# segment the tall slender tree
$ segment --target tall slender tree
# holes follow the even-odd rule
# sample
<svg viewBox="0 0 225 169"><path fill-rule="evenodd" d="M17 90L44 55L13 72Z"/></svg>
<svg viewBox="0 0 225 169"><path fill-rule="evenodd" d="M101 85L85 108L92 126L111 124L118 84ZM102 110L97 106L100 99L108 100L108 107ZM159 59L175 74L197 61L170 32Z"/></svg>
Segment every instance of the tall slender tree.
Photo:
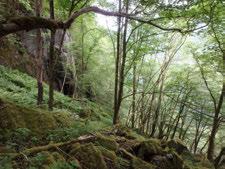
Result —
<svg viewBox="0 0 225 169"><path fill-rule="evenodd" d="M49 110L53 110L54 98L54 80L55 72L54 68L55 62L55 49L54 51L55 45L55 36L56 30L54 29L52 29L51 32L50 44L49 51L49 100L48 104ZM49 0L50 14L50 19L54 20L55 19L54 8L54 0Z"/></svg>
<svg viewBox="0 0 225 169"><path fill-rule="evenodd" d="M37 84L38 88L37 101L37 105L38 105L42 104L43 100L43 66L42 59L43 51L42 36L41 29L37 29L36 34L36 41L37 45L36 50L36 70ZM36 0L35 3L36 15L37 17L41 17L42 5L42 0Z"/></svg>

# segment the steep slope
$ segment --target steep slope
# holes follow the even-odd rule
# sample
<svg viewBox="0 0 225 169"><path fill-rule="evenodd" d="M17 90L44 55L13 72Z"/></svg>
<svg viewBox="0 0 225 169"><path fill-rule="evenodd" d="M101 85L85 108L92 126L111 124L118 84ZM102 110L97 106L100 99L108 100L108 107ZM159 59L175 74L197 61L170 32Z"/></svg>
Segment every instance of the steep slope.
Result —
<svg viewBox="0 0 225 169"><path fill-rule="evenodd" d="M178 141L172 140L167 142L154 139L146 139L123 127L116 126L110 130L106 130L100 133L94 133L86 135L83 135L70 141L56 143L52 143L42 146L38 146L28 149L23 150L18 153L14 152L6 152L0 154L2 165L11 168L24 169L28 168L37 169L91 169L213 169L213 167L206 159L202 159L197 156L193 156L183 144ZM5 158L2 158L4 154ZM7 155L10 158L6 158Z"/></svg>
<svg viewBox="0 0 225 169"><path fill-rule="evenodd" d="M10 136L18 132L30 130L29 131L34 137L41 138L45 138L42 142L58 140L67 140L73 137L79 136L80 134L101 129L111 125L111 118L112 114L107 112L106 110L96 103L85 100L77 101L60 93L55 92L55 100L54 111L50 113L47 109L48 93L48 85L44 84L44 104L39 107L36 106L36 100L37 88L35 79L28 75L12 69L0 66L0 120L1 136L0 143L5 143L13 138Z"/></svg>

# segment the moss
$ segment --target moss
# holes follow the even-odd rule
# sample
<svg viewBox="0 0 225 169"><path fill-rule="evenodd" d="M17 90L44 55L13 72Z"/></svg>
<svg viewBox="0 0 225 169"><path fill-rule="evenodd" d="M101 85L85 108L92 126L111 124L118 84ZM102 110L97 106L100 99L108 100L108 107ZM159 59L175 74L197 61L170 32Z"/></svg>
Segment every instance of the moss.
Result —
<svg viewBox="0 0 225 169"><path fill-rule="evenodd" d="M146 139L141 135L140 135L134 131L131 131L127 133L127 138L136 139L134 140L141 141L145 141Z"/></svg>
<svg viewBox="0 0 225 169"><path fill-rule="evenodd" d="M127 160L120 157L117 157L116 162L116 167L114 168L119 169L130 169L131 168L130 163L131 162Z"/></svg>
<svg viewBox="0 0 225 169"><path fill-rule="evenodd" d="M99 135L98 133L97 138L95 142L95 144L99 145L106 148L107 149L114 151L117 151L119 146L118 144L112 136L104 136L100 134Z"/></svg>
<svg viewBox="0 0 225 169"><path fill-rule="evenodd" d="M30 167L45 169L49 169L49 165L50 167L51 165L56 163L57 162L63 162L66 160L57 152L53 152L53 153L46 151L42 151L44 152L39 153L34 157L33 157L29 160L31 160L31 165Z"/></svg>
<svg viewBox="0 0 225 169"><path fill-rule="evenodd" d="M182 168L183 168L184 163L182 158L177 152L173 152L172 154L173 156L172 161L172 163L175 167L176 165L178 169L179 167Z"/></svg>
<svg viewBox="0 0 225 169"><path fill-rule="evenodd" d="M105 162L102 154L100 150L99 150L91 143L87 144L86 144L78 146L76 144L75 150L71 151L71 153L70 154L74 156L79 162L82 168L93 169L107 169L107 166Z"/></svg>
<svg viewBox="0 0 225 169"><path fill-rule="evenodd" d="M146 141L145 141L140 144L140 149L139 147L137 154L138 152L138 157L140 157L140 158L145 160L146 161L150 161L152 156L154 155L158 155L163 154L163 150L160 144L160 141L156 139L151 139Z"/></svg>
<svg viewBox="0 0 225 169"><path fill-rule="evenodd" d="M104 158L105 163L106 161L107 168L115 168L116 166L116 161L117 157L115 153L115 152L109 150L101 146L97 146L97 147L101 152Z"/></svg>
<svg viewBox="0 0 225 169"><path fill-rule="evenodd" d="M57 152L53 152L52 155L56 161L65 161L65 159L62 155Z"/></svg>
<svg viewBox="0 0 225 169"><path fill-rule="evenodd" d="M187 147L186 146L181 140L177 139L175 140L171 140L166 143L167 145L170 149L174 149L176 152L180 154L184 152L184 151L188 151Z"/></svg>
<svg viewBox="0 0 225 169"><path fill-rule="evenodd" d="M185 165L187 169L214 169L214 167L212 163L211 164L209 160L207 160L207 158L203 155L195 155L189 152L184 152L183 154L182 152L182 157L184 161Z"/></svg>
<svg viewBox="0 0 225 169"><path fill-rule="evenodd" d="M45 158L44 164L47 165L53 164L55 161L55 160L52 154L46 151L42 152L42 153Z"/></svg>
<svg viewBox="0 0 225 169"><path fill-rule="evenodd" d="M4 130L13 130L19 128L25 128L29 129L33 132L38 135L40 135L44 134L47 130L52 129L53 129L64 126L64 127L69 126L72 124L72 119L71 119L69 114L67 113L53 113L45 111L41 111L37 109L33 109L21 106L5 101L3 102L1 108L2 106L0 117L0 128Z"/></svg>
<svg viewBox="0 0 225 169"><path fill-rule="evenodd" d="M154 169L157 167L153 165L144 161L139 158L133 158L131 162L132 162L132 169Z"/></svg>
<svg viewBox="0 0 225 169"><path fill-rule="evenodd" d="M109 150L101 146L97 146L97 147L101 152L103 156L111 160L111 161L115 162L117 157L115 153L115 152Z"/></svg>

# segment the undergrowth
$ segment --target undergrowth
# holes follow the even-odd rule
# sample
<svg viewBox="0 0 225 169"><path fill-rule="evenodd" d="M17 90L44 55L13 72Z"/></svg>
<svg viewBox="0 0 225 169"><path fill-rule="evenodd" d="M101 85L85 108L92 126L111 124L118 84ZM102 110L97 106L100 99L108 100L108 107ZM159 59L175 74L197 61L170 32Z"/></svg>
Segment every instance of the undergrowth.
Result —
<svg viewBox="0 0 225 169"><path fill-rule="evenodd" d="M9 68L3 67L5 66L0 66L0 88L1 98L2 98L27 107L37 108L36 104L37 92L37 86L36 79L26 74L22 73L17 70L13 70ZM106 118L111 119L111 114L104 112L106 111L97 104L88 100L78 101L66 96L59 92L55 92L54 96L55 102L54 107L54 111L59 112L68 112L76 114L83 116L85 116L81 118L92 118L92 120L98 120L101 118ZM44 98L43 105L39 108L47 110L48 96L48 85L44 83Z"/></svg>
<svg viewBox="0 0 225 169"><path fill-rule="evenodd" d="M111 114L106 111L101 106L96 103L92 102L88 100L78 101L66 96L59 92L55 92L55 101L53 114L67 113L71 114L74 121L73 125L70 127L61 127L54 129L50 129L45 131L46 135L44 135L45 141L53 141L55 142L60 141L64 141L72 139L84 134L104 129L112 125L112 121ZM7 101L11 104L12 103L20 106L21 110L24 107L28 111L34 111L45 112L48 114L47 108L48 98L48 85L44 83L44 101L43 105L37 107L36 102L37 90L37 86L36 79L28 75L17 70L13 70L0 65L0 99ZM35 136L32 135L32 131L24 127L7 131L5 130L0 131L0 133L5 133L0 138L6 142L7 142L7 139L10 146L15 146L20 145L23 149L27 144L23 145L24 142L32 144L39 144L36 141ZM31 140L29 142L26 140Z"/></svg>

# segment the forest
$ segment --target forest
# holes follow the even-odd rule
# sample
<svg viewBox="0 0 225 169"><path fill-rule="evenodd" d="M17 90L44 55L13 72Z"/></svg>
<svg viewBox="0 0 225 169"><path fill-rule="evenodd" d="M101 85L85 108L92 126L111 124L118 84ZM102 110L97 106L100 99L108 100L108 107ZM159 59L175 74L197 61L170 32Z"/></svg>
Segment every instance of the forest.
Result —
<svg viewBox="0 0 225 169"><path fill-rule="evenodd" d="M225 169L225 113L225 1L221 0L0 0L0 169Z"/></svg>

